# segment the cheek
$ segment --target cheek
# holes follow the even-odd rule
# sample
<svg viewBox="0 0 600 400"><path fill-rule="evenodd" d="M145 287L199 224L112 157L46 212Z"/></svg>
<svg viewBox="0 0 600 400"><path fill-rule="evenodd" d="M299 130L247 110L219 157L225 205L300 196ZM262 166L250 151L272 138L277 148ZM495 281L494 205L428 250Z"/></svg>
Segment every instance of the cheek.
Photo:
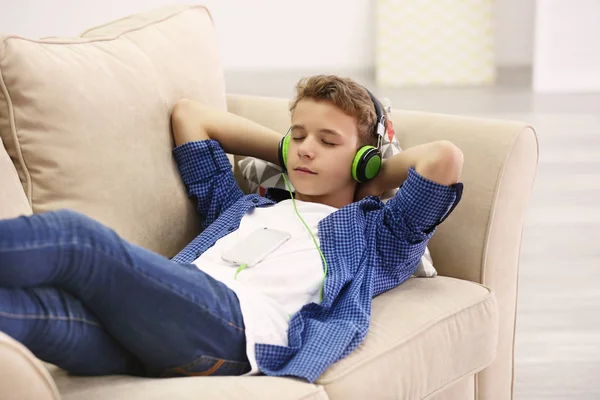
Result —
<svg viewBox="0 0 600 400"><path fill-rule="evenodd" d="M351 178L351 168L352 162L354 158L354 154L350 154L347 152L341 152L337 154L332 154L328 157L327 161L328 165L328 175L335 179L342 180L346 180Z"/></svg>

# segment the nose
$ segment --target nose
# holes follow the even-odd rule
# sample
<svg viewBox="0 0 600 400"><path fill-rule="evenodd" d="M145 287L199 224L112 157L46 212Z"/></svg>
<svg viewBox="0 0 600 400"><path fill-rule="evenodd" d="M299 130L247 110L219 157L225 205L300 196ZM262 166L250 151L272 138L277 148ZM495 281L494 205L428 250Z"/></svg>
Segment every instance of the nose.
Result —
<svg viewBox="0 0 600 400"><path fill-rule="evenodd" d="M307 158L312 159L314 158L316 145L314 138L309 134L305 139L300 142L298 148L298 156L301 158Z"/></svg>

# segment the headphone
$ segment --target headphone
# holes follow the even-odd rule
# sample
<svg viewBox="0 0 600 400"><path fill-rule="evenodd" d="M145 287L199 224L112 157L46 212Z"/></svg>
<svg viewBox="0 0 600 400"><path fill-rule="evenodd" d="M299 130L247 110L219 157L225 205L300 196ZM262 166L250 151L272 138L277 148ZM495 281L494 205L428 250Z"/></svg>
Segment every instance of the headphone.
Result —
<svg viewBox="0 0 600 400"><path fill-rule="evenodd" d="M369 90L365 88L371 99L374 105L376 116L376 122L374 132L378 137L378 143L377 147L368 145L360 148L357 152L352 162L351 171L352 176L357 182L361 183L374 178L380 170L382 162L381 146L383 136L386 131L386 120L382 105ZM288 151L291 138L290 133L290 129L279 142L278 153L279 161L284 173L287 173L287 167Z"/></svg>

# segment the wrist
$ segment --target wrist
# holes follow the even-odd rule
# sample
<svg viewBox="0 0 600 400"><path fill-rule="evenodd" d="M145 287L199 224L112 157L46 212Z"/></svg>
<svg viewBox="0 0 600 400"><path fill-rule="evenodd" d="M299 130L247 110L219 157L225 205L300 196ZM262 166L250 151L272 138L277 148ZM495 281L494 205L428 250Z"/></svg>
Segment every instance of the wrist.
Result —
<svg viewBox="0 0 600 400"><path fill-rule="evenodd" d="M375 179L377 179L378 190L382 192L398 189L408 177L408 170L410 166L402 152L392 157L382 161L381 169Z"/></svg>
<svg viewBox="0 0 600 400"><path fill-rule="evenodd" d="M389 160L383 160L381 167L378 173L371 181L374 188L378 193L382 193L392 189L392 185L390 181Z"/></svg>

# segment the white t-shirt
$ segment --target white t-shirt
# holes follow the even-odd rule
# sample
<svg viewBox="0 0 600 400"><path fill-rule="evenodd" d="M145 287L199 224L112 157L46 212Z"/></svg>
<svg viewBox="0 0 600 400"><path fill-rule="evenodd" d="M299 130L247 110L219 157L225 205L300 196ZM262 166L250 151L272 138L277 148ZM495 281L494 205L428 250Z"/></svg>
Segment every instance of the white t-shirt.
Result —
<svg viewBox="0 0 600 400"><path fill-rule="evenodd" d="M247 375L254 375L259 372L256 361L255 348L256 343L288 346L287 335L290 317L304 305L313 302L320 303L320 292L324 277L324 271L321 257L308 231L294 211L292 200L288 199L274 205L252 209L243 217L237 230L220 239L193 262L198 268L226 285L235 292L239 299L244 322L247 345L247 353L252 369ZM264 227L285 231L291 233L291 238L255 266L243 270L234 278L237 267L221 259L221 254L242 239L256 230ZM296 200L297 209L319 243L318 232L318 222L338 209L326 205Z"/></svg>

